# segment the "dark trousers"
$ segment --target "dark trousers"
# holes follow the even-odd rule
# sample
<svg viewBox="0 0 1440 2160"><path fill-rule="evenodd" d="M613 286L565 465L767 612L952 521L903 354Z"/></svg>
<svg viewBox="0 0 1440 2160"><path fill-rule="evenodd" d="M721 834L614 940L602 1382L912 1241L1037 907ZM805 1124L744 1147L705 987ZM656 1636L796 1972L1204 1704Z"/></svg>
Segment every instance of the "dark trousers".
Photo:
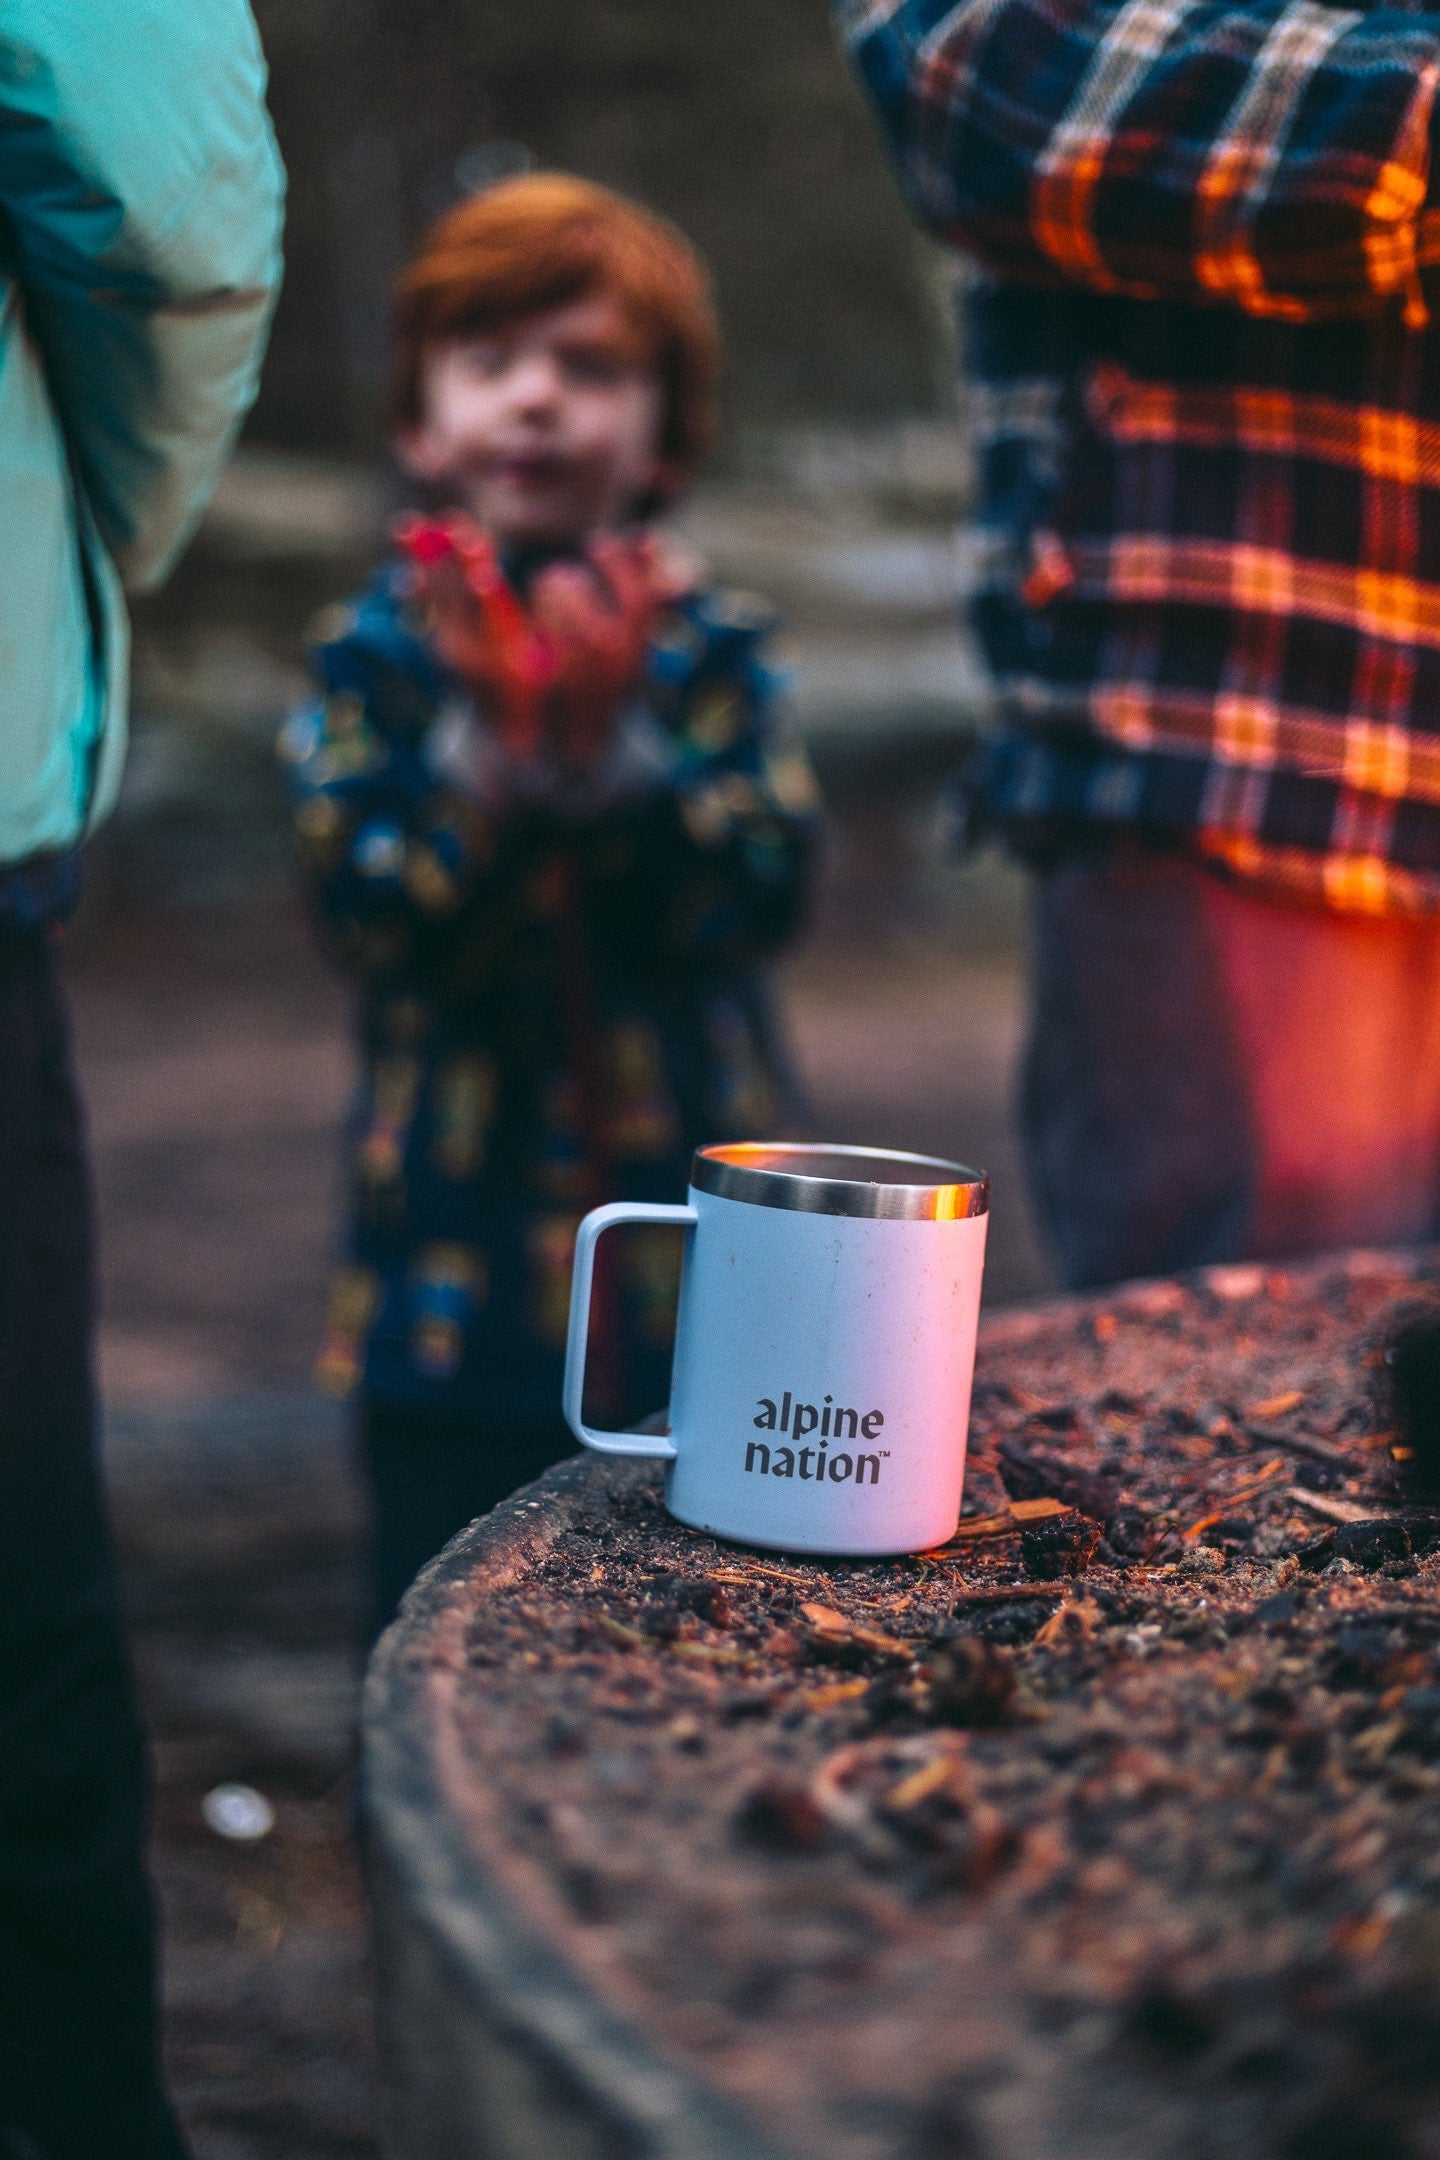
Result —
<svg viewBox="0 0 1440 2160"><path fill-rule="evenodd" d="M370 1505L369 1559L370 1639L387 1627L414 1576L453 1536L554 1463L575 1452L577 1444L562 1419L526 1420L451 1414L366 1400L359 1408L358 1446Z"/></svg>
<svg viewBox="0 0 1440 2160"><path fill-rule="evenodd" d="M1341 914L1236 880L1181 854L1130 842L1073 851L1037 877L1031 1027L1023 1079L1022 1120L1033 1194L1067 1286L1078 1288L1220 1262L1279 1259L1348 1245L1404 1245L1440 1235L1440 918Z"/></svg>
<svg viewBox="0 0 1440 2160"><path fill-rule="evenodd" d="M0 2151L51 2160L176 2160L184 2151L159 2082L151 1911L142 1862L147 1788L99 1479L91 1366L93 1301L91 1205L84 1135L50 944L41 932L0 937Z"/></svg>

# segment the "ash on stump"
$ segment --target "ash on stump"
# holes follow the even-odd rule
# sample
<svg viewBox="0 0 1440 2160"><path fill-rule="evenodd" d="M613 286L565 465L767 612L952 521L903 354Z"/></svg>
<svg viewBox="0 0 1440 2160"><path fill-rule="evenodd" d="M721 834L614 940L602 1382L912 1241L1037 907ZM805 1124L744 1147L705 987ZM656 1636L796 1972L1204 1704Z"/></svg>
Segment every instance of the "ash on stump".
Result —
<svg viewBox="0 0 1440 2160"><path fill-rule="evenodd" d="M964 1522L951 1546L904 1562L821 1564L729 1549L668 1519L653 1467L592 1459L564 1465L465 1535L423 1576L374 1665L366 1700L366 1808L390 2064L391 2152L411 2160L634 2154L694 2160L1433 2160L1440 2148L1440 1516L1404 1481L1406 1444L1375 1424L1376 1382L1396 1308L1430 1278L1431 1262L1360 1254L1301 1272L1228 1269L1002 1318L982 1334Z"/></svg>

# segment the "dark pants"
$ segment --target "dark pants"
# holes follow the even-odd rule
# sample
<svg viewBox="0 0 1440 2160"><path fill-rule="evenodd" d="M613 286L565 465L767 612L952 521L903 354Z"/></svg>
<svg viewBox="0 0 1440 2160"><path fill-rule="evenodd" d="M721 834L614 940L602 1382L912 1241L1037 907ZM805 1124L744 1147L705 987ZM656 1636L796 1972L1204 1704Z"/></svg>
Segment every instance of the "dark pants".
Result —
<svg viewBox="0 0 1440 2160"><path fill-rule="evenodd" d="M1353 1245L1404 1245L1440 1235L1440 919L1340 914L1238 881L1180 854L1131 843L1077 850L1037 876L1031 1029L1023 1077L1022 1122L1033 1194L1067 1286L1078 1288L1219 1262L1273 1259Z"/></svg>
<svg viewBox="0 0 1440 2160"><path fill-rule="evenodd" d="M158 2081L152 1921L142 1861L147 1788L99 1479L91 1363L93 1299L91 1210L84 1136L50 946L41 932L0 939L0 2150L58 2160L175 2160L184 2150Z"/></svg>
<svg viewBox="0 0 1440 2160"><path fill-rule="evenodd" d="M369 1571L371 1640L387 1627L415 1575L454 1535L558 1460L576 1452L575 1440L561 1419L532 1421L443 1413L367 1400L360 1408L358 1443L370 1504Z"/></svg>

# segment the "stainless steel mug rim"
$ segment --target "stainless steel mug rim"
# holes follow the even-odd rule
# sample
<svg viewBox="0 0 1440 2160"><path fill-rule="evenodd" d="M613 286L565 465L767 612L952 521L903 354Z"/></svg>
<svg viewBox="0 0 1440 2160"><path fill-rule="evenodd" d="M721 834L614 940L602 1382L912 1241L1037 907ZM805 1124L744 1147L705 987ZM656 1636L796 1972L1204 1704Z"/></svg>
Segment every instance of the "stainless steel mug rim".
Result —
<svg viewBox="0 0 1440 2160"><path fill-rule="evenodd" d="M751 1204L811 1213L878 1219L946 1221L987 1214L990 1188L987 1174L948 1160L896 1150L815 1143L723 1143L695 1151L690 1182L696 1191Z"/></svg>

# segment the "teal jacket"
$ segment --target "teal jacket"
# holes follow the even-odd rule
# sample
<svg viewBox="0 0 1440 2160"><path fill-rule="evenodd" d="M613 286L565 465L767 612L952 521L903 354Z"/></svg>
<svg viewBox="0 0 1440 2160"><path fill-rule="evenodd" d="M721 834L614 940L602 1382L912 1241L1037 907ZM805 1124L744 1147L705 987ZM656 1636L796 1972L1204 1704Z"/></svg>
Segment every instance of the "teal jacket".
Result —
<svg viewBox="0 0 1440 2160"><path fill-rule="evenodd" d="M113 803L123 755L129 642L122 587L143 590L160 581L193 528L253 396L278 278L283 175L264 105L265 67L246 0L9 0L0 19L0 642L0 868L73 849Z"/></svg>

